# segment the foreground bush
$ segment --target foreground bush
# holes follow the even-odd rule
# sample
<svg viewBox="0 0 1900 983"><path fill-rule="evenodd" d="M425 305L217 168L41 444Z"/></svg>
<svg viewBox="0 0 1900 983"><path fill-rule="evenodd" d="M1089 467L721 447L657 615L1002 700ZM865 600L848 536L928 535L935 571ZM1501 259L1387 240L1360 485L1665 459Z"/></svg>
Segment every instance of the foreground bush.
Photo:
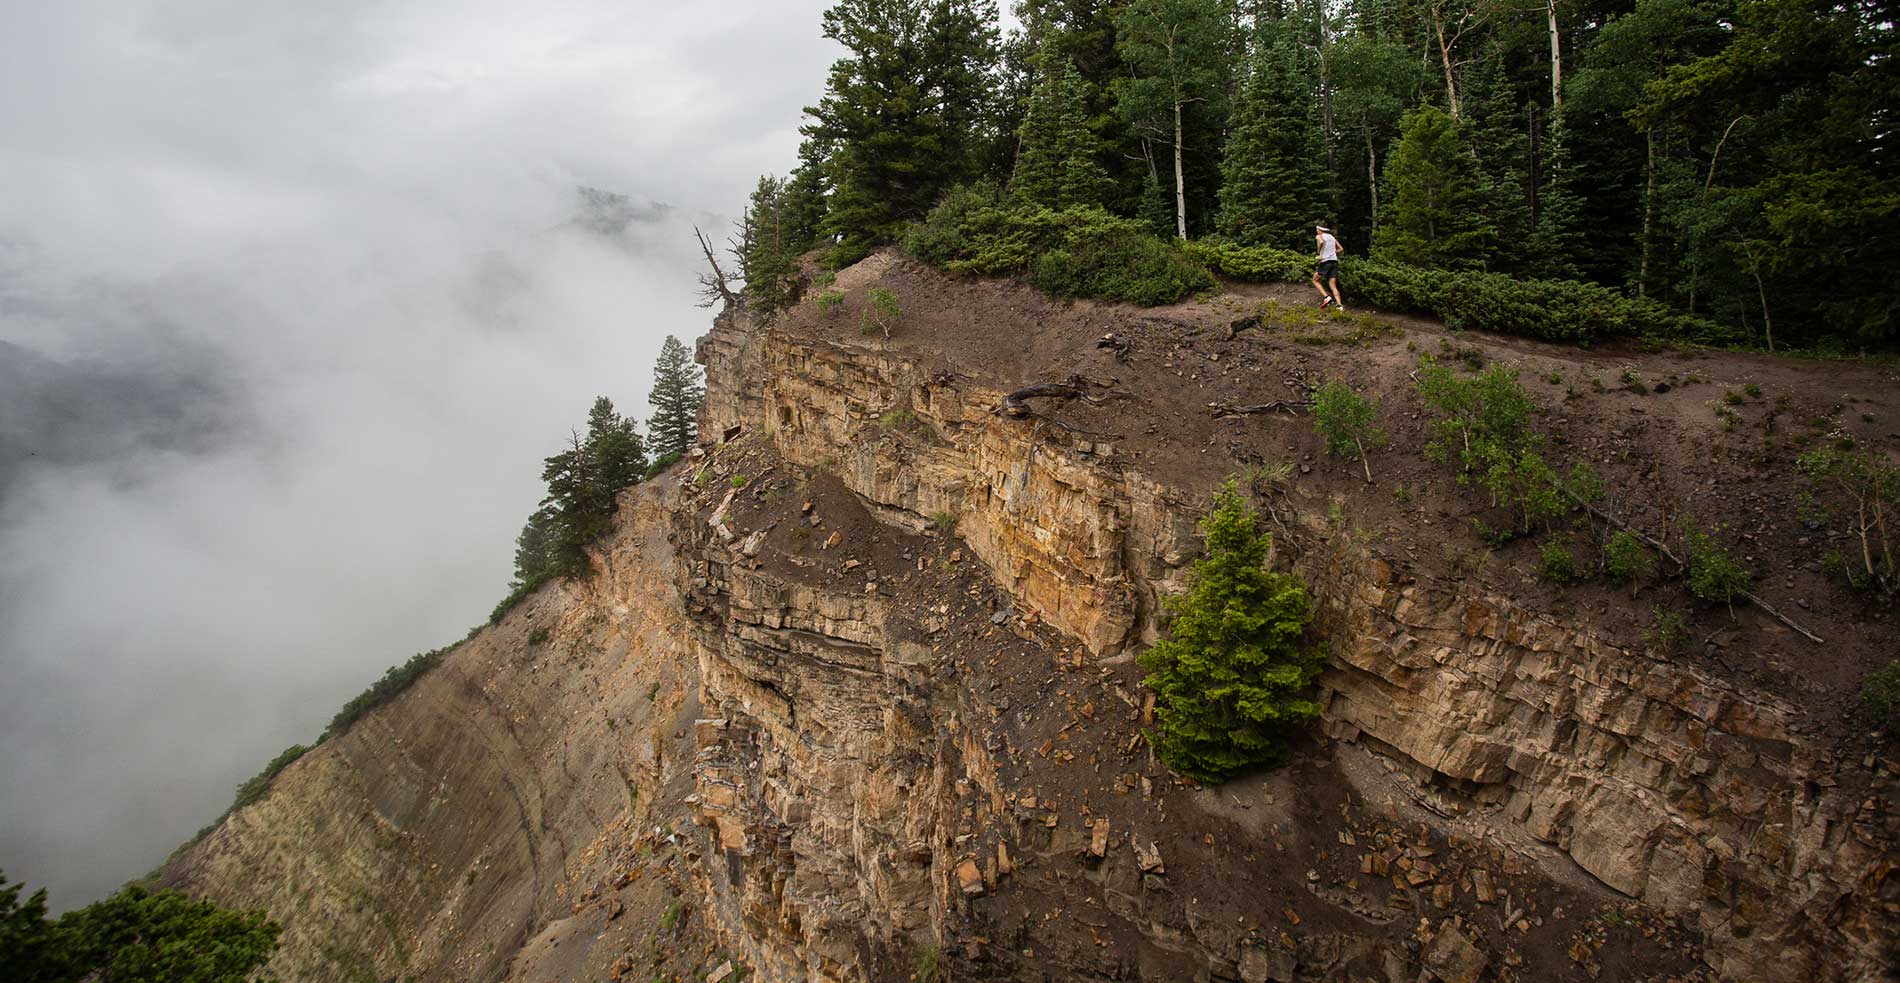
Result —
<svg viewBox="0 0 1900 983"><path fill-rule="evenodd" d="M1269 571L1265 564L1272 540L1231 479L1216 494L1213 510L1201 521L1207 552L1193 564L1187 593L1167 601L1173 615L1166 638L1141 655L1138 663L1149 673L1144 682L1157 693L1155 725L1149 736L1159 757L1172 769L1202 782L1219 782L1247 767L1273 763L1283 757L1289 732L1318 716L1321 707L1306 695L1323 662L1323 652L1304 643L1312 605L1299 578Z"/></svg>
<svg viewBox="0 0 1900 983"><path fill-rule="evenodd" d="M956 273L1023 277L1044 291L1063 298L1093 298L1151 306L1170 304L1217 284L1207 268L1175 244L1158 238L1139 220L1119 218L1099 208L1075 207L1059 210L1007 200L985 187L967 187L954 190L921 222L912 225L903 238L903 247L920 259Z"/></svg>
<svg viewBox="0 0 1900 983"><path fill-rule="evenodd" d="M268 961L276 947L280 926L262 909L235 911L192 899L174 890L154 891L133 884L108 898L49 921L43 889L20 902L21 885L8 883L0 873L0 979L25 983L242 983Z"/></svg>

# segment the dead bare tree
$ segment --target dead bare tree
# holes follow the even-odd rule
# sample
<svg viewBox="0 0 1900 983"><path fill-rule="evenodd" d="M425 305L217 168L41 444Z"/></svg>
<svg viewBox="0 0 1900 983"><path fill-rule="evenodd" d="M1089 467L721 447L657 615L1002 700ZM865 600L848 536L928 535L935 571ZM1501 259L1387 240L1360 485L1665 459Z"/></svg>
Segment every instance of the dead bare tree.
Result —
<svg viewBox="0 0 1900 983"><path fill-rule="evenodd" d="M1431 0L1426 9L1428 20L1434 36L1444 74L1449 113L1454 121L1462 120L1461 102L1456 79L1457 69L1465 63L1456 54L1460 42L1464 36L1484 23L1488 11L1477 6L1474 0Z"/></svg>
<svg viewBox="0 0 1900 983"><path fill-rule="evenodd" d="M700 289L699 307L710 307L722 300L727 307L739 306L742 302L729 285L738 278L722 269L709 242L702 232L695 226L695 234L711 272L698 274Z"/></svg>

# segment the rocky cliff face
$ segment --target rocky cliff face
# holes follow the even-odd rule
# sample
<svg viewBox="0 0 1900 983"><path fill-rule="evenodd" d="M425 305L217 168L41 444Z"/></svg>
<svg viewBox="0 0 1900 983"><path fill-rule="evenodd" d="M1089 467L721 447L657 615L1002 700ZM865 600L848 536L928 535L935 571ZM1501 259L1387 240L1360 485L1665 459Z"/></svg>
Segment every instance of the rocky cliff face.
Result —
<svg viewBox="0 0 1900 983"><path fill-rule="evenodd" d="M703 341L708 448L666 480L631 492L594 581L545 592L455 653L411 693L285 771L270 794L189 852L173 877L225 900L267 905L288 922L282 976L331 980L343 964L431 979L578 979L643 971L689 905L680 943L715 976L728 953L764 980L928 979L933 965L992 979L1681 979L1869 981L1890 978L1896 939L1891 760L1844 749L1803 690L1766 685L1790 639L1744 614L1722 652L1760 651L1759 671L1655 652L1608 599L1545 590L1453 555L1452 490L1370 528L1380 497L1328 472L1304 420L1247 415L1241 428L1209 418L1210 383L1263 404L1277 382L1354 363L1396 393L1405 355L1374 366L1377 352L1433 335L1409 325L1369 353L1220 336L1232 310L1203 304L1162 315L1049 304L1022 290L977 289L881 255L840 276L840 289L892 284L909 311L895 340L870 339L803 307L769 326L729 311ZM1209 790L1180 783L1154 762L1139 733L1150 709L1131 655L1159 632L1160 599L1180 588L1205 492L1219 476L1273 460L1320 462L1294 471L1254 468L1256 489L1278 532L1278 558L1312 584L1330 654L1324 727L1285 768ZM1086 371L1115 402L1072 401L1027 418L993 412L1008 388ZM1584 370L1585 355L1519 347L1511 356ZM1864 632L1875 650L1895 637L1883 621L1826 627Z"/></svg>
<svg viewBox="0 0 1900 983"><path fill-rule="evenodd" d="M1439 812L1554 847L1605 886L1678 918L1703 935L1707 962L1726 979L1878 979L1892 957L1894 821L1881 794L1892 771L1840 757L1790 729L1802 713L1786 701L1608 639L1585 619L1532 609L1472 582L1418 581L1395 570L1390 549L1329 529L1316 511L1297 518L1289 507L1289 537L1307 545L1294 562L1321 602L1334 665L1325 677L1328 734L1375 749L1419 781L1418 801ZM921 522L935 513L956 515L958 534L1019 609L1083 644L1099 660L1154 634L1157 596L1173 589L1194 543L1195 488L1172 487L1117 458L1113 444L1069 435L991 412L1005 393L916 351L821 340L728 319L703 342L712 427L771 431L772 445L794 463L830 470L866 502ZM893 413L912 415L920 438L896 440L882 423ZM1242 952L1217 948L1201 955L1212 971L1236 967ZM734 676L707 671L708 705L732 699L721 684ZM819 801L841 801L818 781ZM1143 919L1167 920L1144 906Z"/></svg>

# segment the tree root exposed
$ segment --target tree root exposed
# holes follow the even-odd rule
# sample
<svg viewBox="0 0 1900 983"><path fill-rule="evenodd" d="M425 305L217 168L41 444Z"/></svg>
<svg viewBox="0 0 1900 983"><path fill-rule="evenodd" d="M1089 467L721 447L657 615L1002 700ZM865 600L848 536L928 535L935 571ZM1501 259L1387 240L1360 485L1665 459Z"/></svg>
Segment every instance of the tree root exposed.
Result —
<svg viewBox="0 0 1900 983"><path fill-rule="evenodd" d="M1080 375L1073 375L1062 383L1036 383L1010 392L990 411L994 414L1022 419L1032 419L1069 433L1101 439L1117 439L1120 435L1083 429L1066 423L1037 411L1028 404L1029 400L1042 398L1063 400L1078 399L1092 405L1101 405L1115 399L1128 398L1128 393L1088 379Z"/></svg>

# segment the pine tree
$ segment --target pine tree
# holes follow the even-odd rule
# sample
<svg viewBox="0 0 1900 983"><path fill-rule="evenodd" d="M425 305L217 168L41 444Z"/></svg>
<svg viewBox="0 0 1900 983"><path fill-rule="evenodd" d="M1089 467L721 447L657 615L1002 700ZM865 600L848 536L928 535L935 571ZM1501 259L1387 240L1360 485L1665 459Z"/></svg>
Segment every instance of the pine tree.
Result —
<svg viewBox="0 0 1900 983"><path fill-rule="evenodd" d="M1057 209L1101 205L1107 186L1107 175L1099 161L1100 145L1087 123L1085 84L1068 60L1054 56L1050 49L1038 56L1043 76L1033 88L1021 130L1022 146L1010 189L1019 199Z"/></svg>
<svg viewBox="0 0 1900 983"><path fill-rule="evenodd" d="M1070 61L1082 81L1084 119L1103 151L1100 158L1109 180L1105 201L1113 211L1135 210L1143 167L1138 141L1118 117L1112 83L1127 72L1117 49L1116 16L1127 0L1014 0L1014 10L1023 27L1024 42L1032 53L1046 51L1051 58Z"/></svg>
<svg viewBox="0 0 1900 983"><path fill-rule="evenodd" d="M582 576L588 571L585 548L612 530L618 492L639 482L647 467L645 448L632 420L620 416L606 397L597 398L591 409L586 435L572 433L569 448L544 460L543 477L549 493L523 533L535 545L530 531L541 521L545 529L533 535L545 535L552 541L545 567L524 578L518 569L517 578L531 581L537 576ZM553 513L541 520L542 512Z"/></svg>
<svg viewBox="0 0 1900 983"><path fill-rule="evenodd" d="M1401 44L1364 33L1346 37L1329 49L1328 58L1334 89L1333 96L1334 120L1357 148L1345 151L1352 157L1364 158L1365 207L1355 215L1341 215L1342 223L1351 232L1364 232L1361 242L1370 241L1383 217L1379 192L1382 177L1380 153L1391 144L1406 106L1426 80L1424 66Z"/></svg>
<svg viewBox="0 0 1900 983"><path fill-rule="evenodd" d="M1252 57L1252 71L1235 107L1222 159L1218 231L1240 242L1302 249L1311 242L1306 228L1325 211L1326 199L1325 159L1311 78L1298 46L1275 30L1264 38Z"/></svg>
<svg viewBox="0 0 1900 983"><path fill-rule="evenodd" d="M1540 149L1539 176L1533 228L1527 250L1528 257L1523 272L1536 277L1560 279L1577 279L1581 277L1575 257L1584 250L1580 222L1580 203L1573 189L1573 170L1568 146L1570 137L1560 112L1554 117Z"/></svg>
<svg viewBox="0 0 1900 983"><path fill-rule="evenodd" d="M1144 682L1157 693L1156 722L1150 737L1156 751L1170 768L1203 782L1219 782L1246 767L1275 762L1284 754L1287 735L1293 728L1316 718L1321 708L1305 694L1324 663L1321 651L1305 645L1304 636L1312 615L1307 591L1295 576L1271 572L1265 567L1272 539L1230 479L1216 494L1212 511L1201 521L1207 552L1193 564L1187 593L1168 602L1173 615L1167 637L1138 658L1148 675Z"/></svg>
<svg viewBox="0 0 1900 983"><path fill-rule="evenodd" d="M670 334L665 340L655 367L654 383L649 395L649 402L656 409L647 426L653 454L660 458L678 457L690 448L697 436L697 417L704 393L699 378L699 370L693 363L686 347Z"/></svg>
<svg viewBox="0 0 1900 983"><path fill-rule="evenodd" d="M23 905L16 902L21 885L9 885L0 874L0 978L19 983L63 983L67 981L96 980L123 983L243 983L273 955L281 928L263 909L231 910L169 890L151 891L135 883L104 899L49 921L45 917L44 891L37 892Z"/></svg>
<svg viewBox="0 0 1900 983"><path fill-rule="evenodd" d="M973 176L983 142L980 130L989 112L988 78L999 58L994 0L840 0L824 14L824 35L844 45L849 53L832 65L824 98L806 111L813 120L802 131L831 150L826 165L833 188L823 229L841 241L833 262L854 261L879 243L890 240L903 222L922 217L947 188Z"/></svg>
<svg viewBox="0 0 1900 983"><path fill-rule="evenodd" d="M1482 258L1486 268L1515 274L1536 263L1529 251L1535 226L1529 194L1532 162L1529 137L1524 128L1526 119L1503 74L1503 55L1500 44L1492 43L1476 65L1467 70L1462 88L1464 120L1459 124L1479 168L1481 210L1498 234ZM1510 250L1498 249L1501 242L1514 244Z"/></svg>
<svg viewBox="0 0 1900 983"><path fill-rule="evenodd" d="M1428 104L1409 112L1401 124L1402 138L1392 153L1386 170L1390 202L1373 243L1377 258L1419 266L1461 269L1480 268L1492 247L1497 230L1483 216L1484 198L1477 164L1457 124L1447 114Z"/></svg>
<svg viewBox="0 0 1900 983"><path fill-rule="evenodd" d="M562 554L561 513L553 507L544 505L533 512L516 539L514 578L510 585L511 591L528 588L553 575L560 565Z"/></svg>
<svg viewBox="0 0 1900 983"><path fill-rule="evenodd" d="M770 176L762 176L739 223L735 247L746 299L751 309L766 314L783 309L796 301L799 287L798 259L806 247L794 237L797 230L787 228L791 204L789 183Z"/></svg>

